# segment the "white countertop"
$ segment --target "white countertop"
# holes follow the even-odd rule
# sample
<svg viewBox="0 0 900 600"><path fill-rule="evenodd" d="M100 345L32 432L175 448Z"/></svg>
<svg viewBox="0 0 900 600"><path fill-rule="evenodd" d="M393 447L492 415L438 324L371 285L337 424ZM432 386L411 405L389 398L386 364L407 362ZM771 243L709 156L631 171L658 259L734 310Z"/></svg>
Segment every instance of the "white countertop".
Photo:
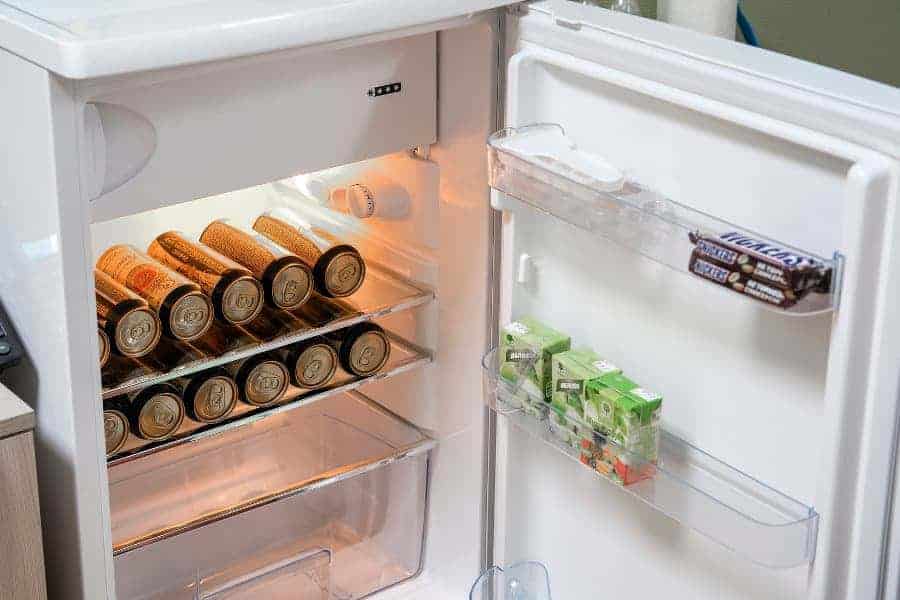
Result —
<svg viewBox="0 0 900 600"><path fill-rule="evenodd" d="M33 429L35 425L35 418L33 410L21 400L17 396L0 382L0 438L2 438Z"/></svg>
<svg viewBox="0 0 900 600"><path fill-rule="evenodd" d="M141 2L102 0L61 1L39 0L0 0L0 46L66 78L81 79L223 59L320 44L393 31L472 14L517 1L513 0L148 0Z"/></svg>

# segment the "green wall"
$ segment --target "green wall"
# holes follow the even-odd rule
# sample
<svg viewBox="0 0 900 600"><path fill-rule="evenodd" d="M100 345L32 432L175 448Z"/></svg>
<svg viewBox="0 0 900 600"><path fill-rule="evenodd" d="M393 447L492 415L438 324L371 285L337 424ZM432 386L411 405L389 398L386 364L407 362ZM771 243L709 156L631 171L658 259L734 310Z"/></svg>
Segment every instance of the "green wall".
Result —
<svg viewBox="0 0 900 600"><path fill-rule="evenodd" d="M744 11L752 23L763 47L900 87L900 0L743 0Z"/></svg>
<svg viewBox="0 0 900 600"><path fill-rule="evenodd" d="M745 13L753 25L762 47L900 87L900 0L742 0ZM656 18L656 0L639 0L643 16ZM608 8L610 0L588 0Z"/></svg>

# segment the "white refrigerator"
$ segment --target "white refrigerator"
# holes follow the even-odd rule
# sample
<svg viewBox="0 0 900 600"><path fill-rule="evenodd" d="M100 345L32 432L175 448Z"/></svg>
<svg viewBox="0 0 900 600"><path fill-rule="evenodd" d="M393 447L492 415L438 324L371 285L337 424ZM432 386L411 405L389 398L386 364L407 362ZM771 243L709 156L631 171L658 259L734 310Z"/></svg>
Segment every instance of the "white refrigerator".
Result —
<svg viewBox="0 0 900 600"><path fill-rule="evenodd" d="M661 598L684 600L863 600L898 597L900 545L894 508L900 339L900 214L900 92L893 88L756 48L571 1L440 0L249 2L52 3L12 0L0 6L0 131L4 132L0 177L0 296L29 356L6 383L36 409L39 477L48 583L52 599L149 598L464 599L483 568L534 559L547 565L554 599ZM99 369L92 267L112 243L142 247L172 228L196 238L210 221L224 218L245 227L270 210L285 211L334 233L360 250L368 266L366 281L339 319L194 355L115 380ZM623 485L584 457L584 433L497 376L498 327L527 315L560 330L663 396L659 455L642 480ZM103 403L370 320L389 331L390 359L374 377L337 376L327 388L289 393L270 407L239 406L227 421L206 425L186 419L174 438L153 443L133 437L107 459ZM727 234L812 260L826 279L796 302L693 268L697 232Z"/></svg>

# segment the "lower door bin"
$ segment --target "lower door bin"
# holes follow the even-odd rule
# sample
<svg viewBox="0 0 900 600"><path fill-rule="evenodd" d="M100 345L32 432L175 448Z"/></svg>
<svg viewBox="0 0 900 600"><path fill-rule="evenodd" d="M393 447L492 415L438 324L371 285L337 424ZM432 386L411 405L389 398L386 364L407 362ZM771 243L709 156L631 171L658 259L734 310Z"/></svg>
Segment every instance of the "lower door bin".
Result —
<svg viewBox="0 0 900 600"><path fill-rule="evenodd" d="M359 394L351 393L279 416L285 422L267 423L263 432L251 428L230 432L227 438L205 440L176 454L156 454L153 465L126 463L110 471L113 532L118 599L227 600L243 599L346 600L361 598L414 576L421 568L429 459L434 443L411 426ZM207 460L215 462L224 455L230 459L214 473L200 468ZM142 523L154 523L153 533L132 538ZM157 529L163 514L183 517ZM232 479L240 478L245 486L236 497ZM126 544L116 534L129 533ZM199 515L193 508L213 509ZM279 457L277 467L272 461L275 452ZM195 498L202 491L203 503ZM228 453L240 446L240 453Z"/></svg>

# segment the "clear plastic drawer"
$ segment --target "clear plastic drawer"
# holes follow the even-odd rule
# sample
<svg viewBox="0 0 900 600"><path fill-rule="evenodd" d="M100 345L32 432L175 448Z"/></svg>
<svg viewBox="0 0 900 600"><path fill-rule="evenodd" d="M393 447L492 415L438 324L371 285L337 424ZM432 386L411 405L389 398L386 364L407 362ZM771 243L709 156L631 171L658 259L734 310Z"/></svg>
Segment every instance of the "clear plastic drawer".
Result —
<svg viewBox="0 0 900 600"><path fill-rule="evenodd" d="M416 575L421 565L429 459L434 443L410 425L355 392L301 408L219 436L121 465L110 470L111 502L117 589L120 600L152 598L339 598L347 600L363 597Z"/></svg>

